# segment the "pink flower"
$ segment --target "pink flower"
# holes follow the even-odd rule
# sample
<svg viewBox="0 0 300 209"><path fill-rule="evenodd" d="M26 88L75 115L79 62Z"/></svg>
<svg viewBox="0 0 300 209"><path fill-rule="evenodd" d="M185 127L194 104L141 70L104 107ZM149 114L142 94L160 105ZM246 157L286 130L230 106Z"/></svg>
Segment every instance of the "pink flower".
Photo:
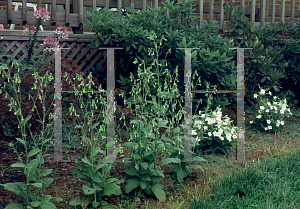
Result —
<svg viewBox="0 0 300 209"><path fill-rule="evenodd" d="M25 36L27 36L30 30L31 35L33 35L36 29L37 28L33 25L28 25L28 24L24 26L23 25L23 29L24 29L22 34Z"/></svg>
<svg viewBox="0 0 300 209"><path fill-rule="evenodd" d="M58 27L57 27L56 31L53 32L56 34L61 36L59 37L58 38L58 39L63 38L64 39L68 39L68 33L67 35L68 31L67 28L64 26L60 26Z"/></svg>
<svg viewBox="0 0 300 209"><path fill-rule="evenodd" d="M39 7L39 9L35 11L34 12L34 16L38 19L40 18L44 20L44 21L49 20L50 20L50 15L49 17L50 12L45 9L47 8Z"/></svg>
<svg viewBox="0 0 300 209"><path fill-rule="evenodd" d="M46 49L44 51L50 50L49 51L50 53L52 49L54 52L56 47L60 48L59 47L59 41L54 37L49 37L51 36L47 37L44 39L42 40L44 40L43 44L40 44L46 46Z"/></svg>

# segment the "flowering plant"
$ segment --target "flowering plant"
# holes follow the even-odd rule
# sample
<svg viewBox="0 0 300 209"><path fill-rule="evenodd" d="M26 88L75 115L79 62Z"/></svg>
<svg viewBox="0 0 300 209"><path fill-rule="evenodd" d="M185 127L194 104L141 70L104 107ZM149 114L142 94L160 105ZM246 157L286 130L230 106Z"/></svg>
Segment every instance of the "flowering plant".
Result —
<svg viewBox="0 0 300 209"><path fill-rule="evenodd" d="M251 112L256 114L256 118L255 119L250 121L250 126L247 127L252 127L257 130L259 131L271 133L275 133L279 131L283 130L284 121L283 120L286 111L287 117L288 117L292 114L287 106L286 99L279 101L277 101L277 96L272 97L275 101L271 104L269 100L266 96L262 97L268 89L265 91L266 90L260 88L261 90L259 93L260 97L258 101L258 104L256 108L257 112L250 109L246 112ZM254 94L254 98L258 98L258 94ZM272 96L272 94L269 90L268 94Z"/></svg>
<svg viewBox="0 0 300 209"><path fill-rule="evenodd" d="M27 50L28 52L28 56L26 61L27 65L32 64L31 59L32 54L34 45L41 22L42 18L45 21L50 19L50 18L49 14L51 13L44 8L39 6L39 10L34 11L34 16L38 19L36 28L34 25L27 25L23 26L23 33L24 37L29 35L29 45ZM54 37L46 37L44 40L43 44L40 45L46 45L46 49L43 50L45 51L55 51L55 47L59 47L59 41ZM59 26L54 33L59 35L61 36L57 39L63 38L64 39L68 39L68 33L67 28L64 26ZM32 34L33 36L33 41L31 38Z"/></svg>
<svg viewBox="0 0 300 209"><path fill-rule="evenodd" d="M236 127L232 127L230 119L227 115L224 117L224 121L222 121L222 113L220 110L220 106L218 106L216 110L211 112L211 116L207 111L211 103L212 95L210 93L209 97L207 107L203 115L200 110L198 115L193 115L192 117L193 123L193 127L191 131L191 135L196 135L196 138L192 137L194 141L193 142L195 148L194 152L201 151L209 151L213 153L217 152L226 153L227 148L232 146L232 139L238 138L237 137ZM199 121L198 118L202 118Z"/></svg>
<svg viewBox="0 0 300 209"><path fill-rule="evenodd" d="M212 112L211 117L209 113L201 114L201 111L199 111L200 116L192 116L192 118L203 118L198 120L193 123L193 129L191 135L197 135L196 139L195 139L194 143L196 143L195 148L198 152L200 148L203 152L204 151L208 150L213 153L218 152L226 153L226 148L231 147L232 145L232 139L237 138L236 127L229 126L231 122L227 115L224 117L224 121L222 121L222 114L218 106L217 110Z"/></svg>

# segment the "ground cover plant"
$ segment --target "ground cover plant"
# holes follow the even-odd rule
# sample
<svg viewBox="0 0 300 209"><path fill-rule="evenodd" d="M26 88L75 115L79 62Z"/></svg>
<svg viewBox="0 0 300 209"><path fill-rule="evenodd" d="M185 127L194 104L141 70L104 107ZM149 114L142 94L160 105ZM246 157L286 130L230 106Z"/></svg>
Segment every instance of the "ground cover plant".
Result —
<svg viewBox="0 0 300 209"><path fill-rule="evenodd" d="M26 162L27 169L35 159L28 160L33 153L41 152L38 156L39 167L35 170L39 175L43 169L55 180L46 189L39 192L41 200L48 200L59 208L71 208L76 205L76 208L114 208L152 208L156 207L171 208L198 208L202 205L216 207L220 205L227 206L246 207L257 198L257 187L252 189L253 181L256 187L265 175L269 178L269 182L274 183L276 179L270 172L279 167L279 163L269 167L269 172L256 173L252 171L247 172L254 177L248 183L246 178L236 177L226 185L226 181L217 189L207 183L212 183L217 174L230 175L233 169L241 171L245 167L250 167L248 163L228 163L225 159L234 159L234 133L227 118L223 121L218 110L227 115L236 123L236 109L234 105L220 109L215 109L210 106L212 95L207 98L208 103L206 107L198 103L198 109L192 112L196 115L200 111L199 116L194 118L194 127L198 132L197 137L192 137L192 147L196 157L204 162L197 165L179 161L184 157L183 141L183 123L179 122L185 112L180 107L178 112L173 111L175 106L181 106L172 99L184 100L176 91L176 82L177 74L171 76L166 69L166 76L170 79L159 85L160 70L167 67L163 60L158 60L158 48L162 43L162 39L157 44L154 33L148 38L154 42L155 51L149 50L148 56L155 57L155 62L145 67L145 63L139 64L137 78L130 77L133 84L131 94L136 99L128 103L123 94L124 102L130 110L131 104L135 104L135 115L126 123L124 111L116 120L118 136L115 143L122 148L117 159L123 159L123 163L116 162L112 164L101 161L105 156L105 116L101 120L97 105L104 106L103 98L98 99L96 95L77 95L79 109L72 102L68 108L63 108L63 115L71 116L75 115L78 119L78 126L82 131L79 140L72 135L64 137L64 159L71 159L72 163L62 163L52 164L43 162L42 151L53 156L53 148L44 144L52 141L51 118L43 109L43 119L39 118L42 126L35 134L41 137L36 137L30 132L31 138L26 138L25 123L20 122L21 127L22 139L31 144L29 152L20 145L18 157L7 145L1 147L1 166L8 169L10 165L20 161ZM268 155L273 155L288 158L299 145L299 110L295 105L289 110L293 114L288 118L284 118L287 106L280 97L278 106L271 98L267 100L258 98L257 107L253 106L255 113L245 113L246 124L253 124L249 121L257 121L246 132L246 159L254 159L257 164ZM45 108L45 98L50 101L47 106L52 111L53 92L46 91L45 78L50 80L51 76L46 76L43 80L35 73L39 82L36 86L46 94L39 95L42 91L32 92L44 101L33 104L35 109L39 112L35 106L41 105ZM287 168L281 167L278 177L279 184L271 190L274 198L281 199L274 194L280 186L288 190L289 186L280 181L286 173L290 173L289 179L297 179L297 175L292 166ZM27 203L10 191L5 190L1 186L1 203ZM37 177L38 184L27 181L30 173L24 171L25 175L20 178L14 178L15 183L21 182L35 186L45 183ZM274 207L296 206L297 194L284 203L274 202ZM21 104L24 98L19 97L19 106L11 105L16 114L23 119ZM145 99L149 89L153 86L157 88L157 94L148 94L152 100ZM224 196L221 192L225 187L233 192L227 192L227 196L220 202L217 195ZM269 131L277 127L276 122L285 128L274 133L269 132L265 133L267 127ZM60 202L49 199L49 195L64 199ZM207 120L202 121L205 125L201 127L200 121L203 112ZM22 82L16 73L11 81ZM90 83L76 86L91 87L91 77L89 77ZM266 89L261 89L260 96L270 92ZM36 201L29 205L38 207L42 204ZM204 193L210 190L215 193L215 197ZM297 157L290 160L296 168ZM201 194L208 202L198 201ZM11 95L10 99L18 99L17 95ZM1 184L11 183L5 178ZM72 141L76 145L71 147L68 140ZM193 72L193 80L197 75L197 71ZM232 183L241 178L238 185ZM246 196L250 196L249 200L241 200ZM186 47L186 42L182 41L182 47ZM17 146L17 141L13 139L12 143ZM80 76L76 76L76 80L81 81ZM56 167L60 172L52 172ZM216 120L223 122L215 125ZM263 182L265 187L271 184ZM30 125L38 126L38 122ZM144 71L139 68L144 65ZM20 93L17 87L14 91ZM165 116L171 115L171 120ZM49 129L44 131L44 125ZM195 85L191 89L198 89ZM293 188L297 189L296 182ZM28 192L24 194L31 197ZM194 200L190 201L191 196ZM68 77L66 73L64 78Z"/></svg>

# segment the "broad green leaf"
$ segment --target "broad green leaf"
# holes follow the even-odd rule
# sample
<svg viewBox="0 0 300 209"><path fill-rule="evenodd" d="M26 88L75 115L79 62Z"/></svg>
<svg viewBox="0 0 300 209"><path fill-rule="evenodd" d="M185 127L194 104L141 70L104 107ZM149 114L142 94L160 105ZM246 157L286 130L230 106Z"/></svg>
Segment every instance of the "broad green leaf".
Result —
<svg viewBox="0 0 300 209"><path fill-rule="evenodd" d="M185 173L182 169L183 168L179 169L179 171L177 173L177 178L178 182L182 183L184 181Z"/></svg>
<svg viewBox="0 0 300 209"><path fill-rule="evenodd" d="M140 186L143 190L147 188L147 183L143 181L140 181Z"/></svg>
<svg viewBox="0 0 300 209"><path fill-rule="evenodd" d="M5 190L8 190L13 192L17 194L18 195L20 195L22 193L22 189L20 189L23 188L24 189L26 188L24 183L20 182L16 182L18 183L7 183L3 185ZM21 186L21 187L22 188L18 187Z"/></svg>
<svg viewBox="0 0 300 209"><path fill-rule="evenodd" d="M136 144L137 143L131 142L125 142L123 145L127 147L134 147Z"/></svg>
<svg viewBox="0 0 300 209"><path fill-rule="evenodd" d="M102 182L102 181L98 173L99 172L95 173L91 175L91 179L95 182L99 182L98 183Z"/></svg>
<svg viewBox="0 0 300 209"><path fill-rule="evenodd" d="M153 154L155 152L152 150L148 150L150 151L146 151L144 154L144 156L147 156Z"/></svg>
<svg viewBox="0 0 300 209"><path fill-rule="evenodd" d="M168 165L166 164L173 163L180 163L181 161L177 158L166 158L168 159L163 159L159 164L159 166Z"/></svg>
<svg viewBox="0 0 300 209"><path fill-rule="evenodd" d="M101 164L97 166L94 172L95 172L104 167L105 166L107 165L105 164Z"/></svg>
<svg viewBox="0 0 300 209"><path fill-rule="evenodd" d="M69 205L72 206L81 205L81 200L79 196L69 202Z"/></svg>
<svg viewBox="0 0 300 209"><path fill-rule="evenodd" d="M32 150L28 153L28 157L32 157L33 156L39 152L40 152L40 149L37 148Z"/></svg>
<svg viewBox="0 0 300 209"><path fill-rule="evenodd" d="M19 163L15 163L10 166L12 167L26 167L24 166L26 165L21 162L17 162Z"/></svg>
<svg viewBox="0 0 300 209"><path fill-rule="evenodd" d="M117 195L121 195L122 193L121 189L119 188L121 187L113 183L111 184L105 184L104 187L104 195L113 195L111 194Z"/></svg>
<svg viewBox="0 0 300 209"><path fill-rule="evenodd" d="M31 185L38 187L38 188L42 187L42 183L34 183Z"/></svg>
<svg viewBox="0 0 300 209"><path fill-rule="evenodd" d="M157 176L153 176L152 178L151 176L151 181L155 182L159 182L162 181L162 178Z"/></svg>
<svg viewBox="0 0 300 209"><path fill-rule="evenodd" d="M49 202L51 199L51 195L45 195L42 199L41 201L44 202Z"/></svg>
<svg viewBox="0 0 300 209"><path fill-rule="evenodd" d="M125 187L125 191L127 194L131 192L133 190L139 186L139 184L140 180L135 178L131 178L133 179L129 179L128 178L127 183Z"/></svg>
<svg viewBox="0 0 300 209"><path fill-rule="evenodd" d="M158 200L164 202L166 199L166 195L162 187L157 184L153 186L152 185L151 189L154 194Z"/></svg>
<svg viewBox="0 0 300 209"><path fill-rule="evenodd" d="M125 172L129 175L133 176L137 176L139 175L135 172L137 171L131 170L126 170Z"/></svg>
<svg viewBox="0 0 300 209"><path fill-rule="evenodd" d="M86 157L82 159L83 162L93 167L93 166L89 160L88 160Z"/></svg>
<svg viewBox="0 0 300 209"><path fill-rule="evenodd" d="M11 203L13 204L9 204L9 205L4 208L6 209L24 209L24 208L23 204L19 203Z"/></svg>
<svg viewBox="0 0 300 209"><path fill-rule="evenodd" d="M91 195L89 194L94 194L95 193L95 189L92 188L86 185L85 184L82 188L84 194Z"/></svg>
<svg viewBox="0 0 300 209"><path fill-rule="evenodd" d="M146 170L148 167L148 163L147 162L143 162L142 164L141 162L141 166Z"/></svg>
<svg viewBox="0 0 300 209"><path fill-rule="evenodd" d="M45 169L43 172L42 170L41 177L44 177L50 174L51 174L53 169Z"/></svg>

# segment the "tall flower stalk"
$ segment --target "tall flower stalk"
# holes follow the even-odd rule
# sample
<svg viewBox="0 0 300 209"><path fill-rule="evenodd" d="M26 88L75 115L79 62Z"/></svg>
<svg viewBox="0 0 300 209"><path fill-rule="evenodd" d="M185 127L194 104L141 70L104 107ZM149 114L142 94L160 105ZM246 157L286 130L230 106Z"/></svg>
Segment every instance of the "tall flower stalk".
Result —
<svg viewBox="0 0 300 209"><path fill-rule="evenodd" d="M32 25L27 25L23 26L23 35L25 36L29 35L29 45L27 50L28 54L28 56L26 60L27 65L32 65L32 61L31 59L35 42L36 42L38 31L39 33L39 28L42 22L42 20L47 21L45 20L50 20L50 16L48 15L51 13L44 8L39 6L39 10L34 11L34 16L38 19L36 27ZM59 47L59 41L58 41L56 37L50 37L50 36L43 39L44 43L40 45L45 45L46 49L43 50L45 51L55 51L55 47ZM61 38L65 39L68 39L68 31L66 27L64 26L59 26L54 33L59 35L61 36L57 38L59 39ZM31 37L33 34L33 40L32 37Z"/></svg>

